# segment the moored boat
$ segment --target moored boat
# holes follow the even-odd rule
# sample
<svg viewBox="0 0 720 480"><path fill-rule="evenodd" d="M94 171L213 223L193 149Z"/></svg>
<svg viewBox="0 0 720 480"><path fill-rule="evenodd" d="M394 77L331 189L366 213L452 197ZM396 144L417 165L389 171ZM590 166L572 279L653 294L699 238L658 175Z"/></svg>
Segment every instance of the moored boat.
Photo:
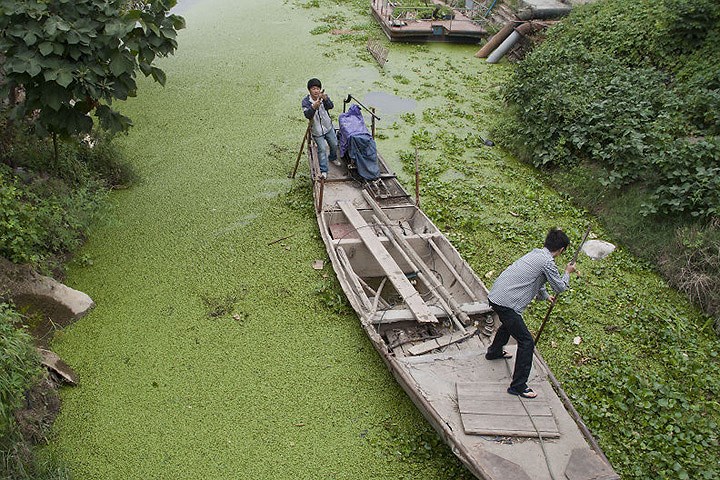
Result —
<svg viewBox="0 0 720 480"><path fill-rule="evenodd" d="M428 1L426 6L421 7L411 6L407 7L398 2L393 2L389 0L371 0L371 10L374 18L378 21L390 41L419 42L437 41L442 42L477 43L488 34L485 28L473 18L477 11L473 9L452 8L439 0Z"/></svg>
<svg viewBox="0 0 720 480"><path fill-rule="evenodd" d="M555 480L610 480L618 477L537 350L534 357L530 381L539 398L527 399L507 394L514 359L487 361L484 355L499 321L487 302L488 289L449 241L416 204L375 148L353 148L354 136L362 137L359 145L367 145L368 132L360 110L355 105L340 116L341 166L331 164L327 179L320 175L316 144L307 136L308 152L318 226L335 273L366 334L402 388L451 449L477 478L489 480ZM507 353L515 353L515 344L508 344ZM363 168L369 162L376 162L376 168ZM371 113L374 131L375 114Z"/></svg>

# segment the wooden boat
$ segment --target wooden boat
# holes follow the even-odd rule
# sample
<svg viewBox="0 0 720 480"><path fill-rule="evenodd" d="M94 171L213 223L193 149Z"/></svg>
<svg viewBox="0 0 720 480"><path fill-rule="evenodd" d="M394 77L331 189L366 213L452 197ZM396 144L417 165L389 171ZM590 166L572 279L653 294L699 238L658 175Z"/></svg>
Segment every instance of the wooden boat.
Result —
<svg viewBox="0 0 720 480"><path fill-rule="evenodd" d="M330 260L342 288L373 345L406 393L456 455L477 478L489 480L600 479L619 479L538 352L535 354L530 384L540 396L530 400L507 394L514 360L486 360L484 356L492 333L500 323L487 303L487 288L453 246L416 204L388 167L381 155L377 155L381 175L377 180L368 182L358 177L353 160L346 155L339 166L331 164L327 180L320 175L317 157L317 145L307 135L309 164L312 178L318 226ZM515 344L509 344L506 351L515 353Z"/></svg>
<svg viewBox="0 0 720 480"><path fill-rule="evenodd" d="M472 12L467 10L454 8L451 15L439 15L440 9L448 9L447 5L439 0L429 1L430 6L421 8L415 7L404 7L398 2L393 2L389 0L372 0L371 8L374 18L378 21L387 37L392 41L417 42L426 42L430 41L449 42L477 43L487 35L487 31L477 22L472 19Z"/></svg>

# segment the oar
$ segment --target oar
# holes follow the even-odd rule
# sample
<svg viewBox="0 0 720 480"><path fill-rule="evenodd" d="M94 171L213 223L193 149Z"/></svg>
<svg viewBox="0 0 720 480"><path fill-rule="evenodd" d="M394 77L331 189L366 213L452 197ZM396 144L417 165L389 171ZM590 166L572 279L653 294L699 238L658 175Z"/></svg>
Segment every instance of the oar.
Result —
<svg viewBox="0 0 720 480"><path fill-rule="evenodd" d="M287 178L295 178L296 173L298 168L301 156L304 149L305 143L309 135L312 124L312 120L308 122L308 126L305 132L297 158L296 163L293 170Z"/></svg>
<svg viewBox="0 0 720 480"><path fill-rule="evenodd" d="M541 324L537 334L534 340L535 344L537 344L546 324L550 317L552 311L556 303L559 296L559 293L555 295L553 301L551 302L545 317ZM582 238L581 242L576 250L571 262L572 263L576 263L579 254L591 231L591 226L588 227Z"/></svg>
<svg viewBox="0 0 720 480"><path fill-rule="evenodd" d="M357 99L350 94L348 94L346 98L345 100L344 98L344 104L346 104L350 102L350 101L354 101L361 107L369 113L374 119L379 120L381 119L373 112L364 105Z"/></svg>

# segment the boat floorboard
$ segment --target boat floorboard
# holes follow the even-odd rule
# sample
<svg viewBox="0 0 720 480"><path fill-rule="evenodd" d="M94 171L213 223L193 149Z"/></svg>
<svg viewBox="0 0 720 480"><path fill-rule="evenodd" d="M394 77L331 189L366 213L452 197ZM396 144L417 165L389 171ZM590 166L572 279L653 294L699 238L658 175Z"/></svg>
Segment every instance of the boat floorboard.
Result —
<svg viewBox="0 0 720 480"><path fill-rule="evenodd" d="M458 406L465 433L477 435L496 435L530 437L556 438L560 436L552 411L546 398L525 399L509 396L505 391L508 383L488 382L475 382L471 383L457 383Z"/></svg>

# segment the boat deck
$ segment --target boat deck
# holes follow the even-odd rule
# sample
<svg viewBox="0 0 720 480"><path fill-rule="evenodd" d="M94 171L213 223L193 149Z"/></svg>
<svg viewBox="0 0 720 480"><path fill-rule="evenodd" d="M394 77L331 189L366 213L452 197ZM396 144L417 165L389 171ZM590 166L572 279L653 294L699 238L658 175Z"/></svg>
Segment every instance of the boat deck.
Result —
<svg viewBox="0 0 720 480"><path fill-rule="evenodd" d="M387 0L373 0L371 7L373 15L380 24L388 39L392 41L417 42L444 42L477 43L487 35L487 30L467 16L455 10L454 18L450 19L437 18L433 19L414 18L410 15L396 12L397 5ZM441 3L433 2L440 7L445 5Z"/></svg>
<svg viewBox="0 0 720 480"><path fill-rule="evenodd" d="M434 408L455 436L455 443L465 445L470 456L481 459L487 478L512 478L516 480L536 480L553 478L549 472L551 468L555 478L570 478L574 480L610 480L619 478L600 456L588 448L586 441L554 390L542 364L535 358L529 383L539 395L533 400L510 395L505 391L511 380L516 345L510 342L505 349L513 355L512 359L485 360L484 356L488 342L476 336L463 343L450 346L443 351L414 357L406 357L397 359L421 391L422 398ZM573 471L582 473L566 476ZM536 440L541 436L542 442Z"/></svg>

